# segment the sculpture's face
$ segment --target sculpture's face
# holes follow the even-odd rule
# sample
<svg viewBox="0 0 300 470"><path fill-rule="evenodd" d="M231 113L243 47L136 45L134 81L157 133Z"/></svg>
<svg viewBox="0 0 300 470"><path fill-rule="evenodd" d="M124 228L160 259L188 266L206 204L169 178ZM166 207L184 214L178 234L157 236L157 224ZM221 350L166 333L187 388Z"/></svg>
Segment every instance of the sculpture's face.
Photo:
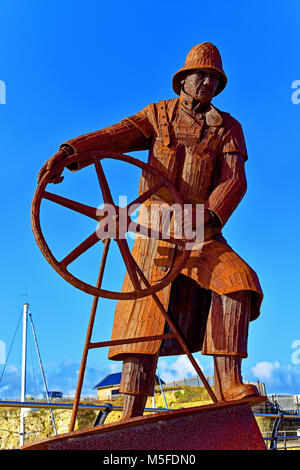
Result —
<svg viewBox="0 0 300 470"><path fill-rule="evenodd" d="M210 102L214 95L217 87L219 83L219 79L220 75L217 71L210 69L203 69L205 70L192 71L186 75L185 79L181 82L184 90L187 94L191 96L198 101L203 103Z"/></svg>

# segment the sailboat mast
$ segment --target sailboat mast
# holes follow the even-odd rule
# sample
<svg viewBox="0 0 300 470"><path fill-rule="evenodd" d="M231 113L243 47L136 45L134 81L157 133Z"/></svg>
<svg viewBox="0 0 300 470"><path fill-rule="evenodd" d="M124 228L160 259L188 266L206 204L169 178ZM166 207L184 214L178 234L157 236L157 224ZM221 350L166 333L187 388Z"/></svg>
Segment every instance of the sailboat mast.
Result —
<svg viewBox="0 0 300 470"><path fill-rule="evenodd" d="M40 353L39 349L35 330L32 317L30 310L28 311L32 329L35 344L39 362L42 376L46 395L47 402L50 403L50 399L47 385L44 371L43 367ZM55 423L54 417L51 407L50 409L50 413L53 427L55 435L57 435L57 429Z"/></svg>
<svg viewBox="0 0 300 470"><path fill-rule="evenodd" d="M28 308L29 304L25 303L23 306L23 324L22 347L22 361L21 384L21 392L20 401L23 402L25 401L26 391L26 365L27 343L27 328L28 312ZM25 418L26 408L21 408L20 417L20 447L24 445L25 435Z"/></svg>

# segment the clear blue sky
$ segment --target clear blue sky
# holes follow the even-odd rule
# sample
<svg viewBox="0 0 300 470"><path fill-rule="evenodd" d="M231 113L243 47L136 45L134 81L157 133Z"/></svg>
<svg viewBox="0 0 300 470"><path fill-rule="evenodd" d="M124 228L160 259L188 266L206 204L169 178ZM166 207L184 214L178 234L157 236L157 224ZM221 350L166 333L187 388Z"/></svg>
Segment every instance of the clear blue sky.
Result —
<svg viewBox="0 0 300 470"><path fill-rule="evenodd" d="M74 390L92 301L91 297L70 285L51 268L36 245L31 229L30 208L39 169L64 140L110 125L140 110L150 103L175 97L171 84L172 75L183 65L187 53L194 45L206 41L213 42L220 50L228 80L227 88L212 102L220 109L228 112L242 123L249 154L247 165L248 192L225 228L224 234L230 244L258 273L265 296L260 318L251 324L249 336L249 358L243 362L243 378L250 380L260 379L265 382L269 393L300 393L300 374L292 343L300 339L299 300L299 132L300 106L292 103L292 82L300 79L299 60L299 1L280 1L224 2L180 1L124 2L74 1L2 0L0 8L0 79L6 83L6 104L0 104L1 139L0 146L2 176L1 181L2 219L1 240L1 320L0 339L9 347L27 293L36 328L49 387L69 393ZM71 248L94 228L51 206L44 219L46 232L58 252ZM52 189L83 202L90 202L98 198L93 174L88 169L76 174L68 174L60 187ZM10 398L19 395L21 335L19 331L0 389L0 398ZM107 373L120 370L121 364L106 360L107 349L90 353L84 391L91 395L91 388ZM94 338L97 342L110 338L115 302L100 299ZM183 377L193 373L181 357L160 361L159 372L164 379ZM124 192L122 184L129 183L129 194L134 194L138 179L127 170L111 167L109 177L114 190ZM86 277L94 276L96 256L91 256L78 267ZM122 280L122 270L115 260L111 265L111 280ZM211 373L211 359L196 354L206 374ZM30 393L34 393L30 368L28 382ZM147 153L143 152L137 157L145 159ZM35 358L33 363L36 374L38 367ZM38 393L42 386L38 377Z"/></svg>

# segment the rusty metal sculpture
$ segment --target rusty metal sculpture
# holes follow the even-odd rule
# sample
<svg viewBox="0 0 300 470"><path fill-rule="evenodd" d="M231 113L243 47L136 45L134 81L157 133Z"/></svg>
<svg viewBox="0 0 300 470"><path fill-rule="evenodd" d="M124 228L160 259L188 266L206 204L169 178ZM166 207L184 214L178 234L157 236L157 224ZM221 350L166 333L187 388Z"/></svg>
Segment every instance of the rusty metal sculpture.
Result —
<svg viewBox="0 0 300 470"><path fill-rule="evenodd" d="M154 376L158 357L164 355L187 354L204 383L214 403L239 400L259 396L255 386L242 384L241 362L247 355L248 322L258 317L263 294L256 273L227 243L220 231L245 194L246 182L244 163L248 158L241 125L227 113L220 111L211 104L211 99L225 88L227 81L219 52L212 43L203 43L191 49L184 66L173 76L173 89L180 97L149 105L138 113L108 128L87 134L64 143L58 152L44 166L39 175L39 184L33 204L33 226L37 242L49 262L68 282L95 296L82 365L83 373L88 348L110 344L109 359L124 361L120 391L125 394L123 419L142 415L147 397L153 393ZM204 205L204 243L190 251L184 249L184 240L165 237L159 219L151 223L156 237L148 237L148 231L144 230L144 237L137 237L131 254L125 239L107 236L97 287L88 285L68 273L68 265L100 239L95 232L60 263L54 258L43 237L38 217L41 200L45 198L98 220L96 209L46 192L47 183L60 183L64 167L74 172L90 164L95 165L105 203L114 205L118 217L121 211L113 202L101 164L102 158L114 158L136 165L143 170L137 202L149 206L156 203ZM110 238L116 240L128 270L120 293L101 290L101 280ZM90 343L98 296L118 299L111 342ZM214 357L215 379L215 393L208 385L191 352L200 351ZM147 165L119 153L150 149ZM141 217L138 226L149 227ZM74 413L70 430L74 428ZM195 227L194 217L191 224Z"/></svg>

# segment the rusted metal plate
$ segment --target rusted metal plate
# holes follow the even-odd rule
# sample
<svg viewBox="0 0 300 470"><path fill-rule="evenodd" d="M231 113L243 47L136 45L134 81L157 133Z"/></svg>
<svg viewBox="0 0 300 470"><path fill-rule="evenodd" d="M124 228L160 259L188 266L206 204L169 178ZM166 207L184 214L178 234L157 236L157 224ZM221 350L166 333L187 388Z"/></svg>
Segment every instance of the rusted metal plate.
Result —
<svg viewBox="0 0 300 470"><path fill-rule="evenodd" d="M250 407L265 401L265 397L255 398L198 407L181 409L174 411L156 413L150 416L144 416L81 431L77 431L23 446L21 450L264 450L266 447Z"/></svg>

